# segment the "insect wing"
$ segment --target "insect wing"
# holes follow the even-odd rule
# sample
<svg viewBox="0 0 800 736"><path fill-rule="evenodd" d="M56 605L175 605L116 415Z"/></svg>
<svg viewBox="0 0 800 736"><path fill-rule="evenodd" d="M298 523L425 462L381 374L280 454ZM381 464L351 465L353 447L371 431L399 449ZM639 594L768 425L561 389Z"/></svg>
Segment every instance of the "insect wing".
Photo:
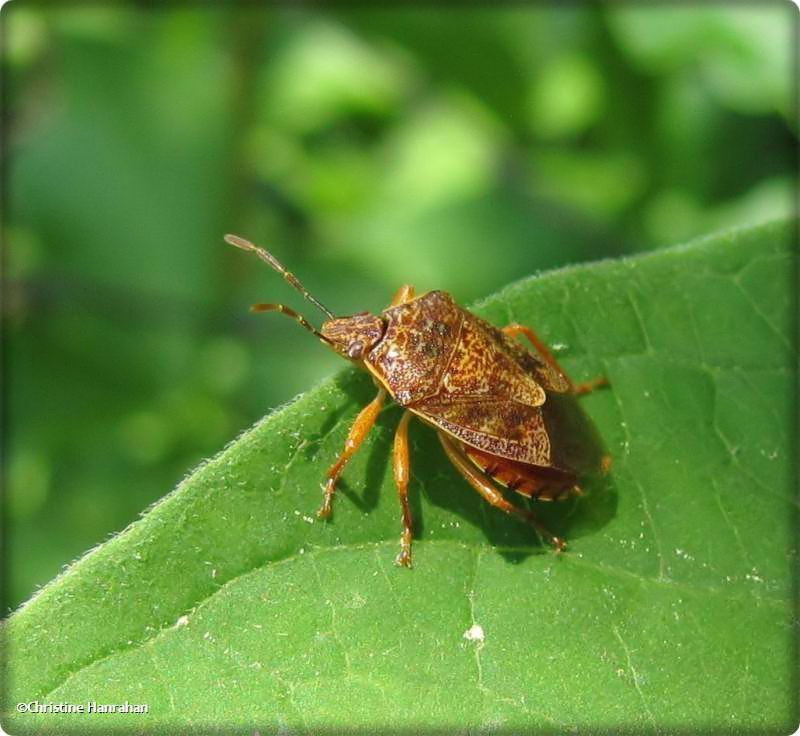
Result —
<svg viewBox="0 0 800 736"><path fill-rule="evenodd" d="M443 403L433 399L416 405L411 409L430 423L442 429L459 440L492 455L543 467L551 466L551 453L550 442L540 408L509 400L461 401L453 403Z"/></svg>

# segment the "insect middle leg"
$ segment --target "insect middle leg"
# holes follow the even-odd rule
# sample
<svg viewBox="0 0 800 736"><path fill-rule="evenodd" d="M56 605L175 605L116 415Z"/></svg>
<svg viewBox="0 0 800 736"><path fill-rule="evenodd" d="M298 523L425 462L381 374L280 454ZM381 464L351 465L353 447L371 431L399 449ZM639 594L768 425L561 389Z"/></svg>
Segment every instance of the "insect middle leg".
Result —
<svg viewBox="0 0 800 736"><path fill-rule="evenodd" d="M382 408L386 397L386 392L382 387L375 398L361 410L350 429L344 449L337 460L328 470L323 503L317 514L321 518L330 518L332 511L332 504L336 483L346 464L358 449L373 427Z"/></svg>
<svg viewBox="0 0 800 736"><path fill-rule="evenodd" d="M395 560L397 564L407 567L411 567L412 518L408 500L408 487L410 475L410 459L408 437L408 424L412 414L407 410L399 421L394 440L393 465L394 477L402 510L403 530L401 541L401 551Z"/></svg>
<svg viewBox="0 0 800 736"><path fill-rule="evenodd" d="M517 323L512 323L501 329L503 332L513 337L522 334L530 341L544 360L566 380L572 393L579 395L588 393L599 387L608 385L608 380L602 376L586 382L575 384L569 376L559 364L546 345L531 328Z"/></svg>
<svg viewBox="0 0 800 736"><path fill-rule="evenodd" d="M533 526L541 536L545 538L560 552L566 547L566 542L561 538L554 535L542 525L532 512L518 507L510 503L486 476L482 473L468 460L463 455L452 440L441 432L438 432L439 438L449 459L466 480L492 505L499 508L506 513L515 515Z"/></svg>

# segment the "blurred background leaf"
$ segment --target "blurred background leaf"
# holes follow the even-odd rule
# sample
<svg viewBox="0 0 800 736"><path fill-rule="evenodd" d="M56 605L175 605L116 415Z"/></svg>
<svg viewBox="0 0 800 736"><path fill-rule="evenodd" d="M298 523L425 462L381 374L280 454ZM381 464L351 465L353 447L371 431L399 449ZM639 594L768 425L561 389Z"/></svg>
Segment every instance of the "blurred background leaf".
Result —
<svg viewBox="0 0 800 736"><path fill-rule="evenodd" d="M539 269L652 248L719 228L769 219L792 211L797 140L791 94L793 8L787 4L752 6L555 6L340 8L319 10L272 6L142 8L130 5L29 5L3 8L6 152L4 333L6 396L6 612L77 555L127 523L193 466L259 417L335 369L338 360L288 321L250 316L245 307L253 300L300 301L273 273L222 244L221 234L233 230L267 245L337 313L382 309L400 283L450 290L463 304Z"/></svg>

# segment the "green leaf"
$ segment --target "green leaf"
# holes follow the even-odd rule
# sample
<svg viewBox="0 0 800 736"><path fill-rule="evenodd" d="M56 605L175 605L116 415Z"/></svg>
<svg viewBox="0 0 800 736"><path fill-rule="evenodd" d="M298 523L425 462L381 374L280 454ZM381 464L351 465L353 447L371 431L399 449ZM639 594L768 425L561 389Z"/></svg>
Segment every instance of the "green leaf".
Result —
<svg viewBox="0 0 800 736"><path fill-rule="evenodd" d="M4 627L7 669L3 723L12 733L107 732L117 727L157 733L227 731L313 733L350 729L586 729L616 731L756 730L787 734L797 719L792 588L796 566L793 427L796 370L793 281L795 251L790 226L779 222L640 257L566 269L521 281L478 306L477 311L498 324L517 321L537 327L577 380L605 373L612 386L580 400L615 461L610 476L588 482L586 497L542 510L546 522L571 541L568 550L558 557L526 527L487 506L448 465L431 429L412 422L412 505L418 527L412 571L393 565L401 526L389 459L398 408L385 409L372 436L346 470L331 524L314 521L323 473L339 452L354 414L375 392L367 376L347 370L267 417L203 466L123 533L91 551L11 616ZM147 703L146 715L17 715L16 702Z"/></svg>

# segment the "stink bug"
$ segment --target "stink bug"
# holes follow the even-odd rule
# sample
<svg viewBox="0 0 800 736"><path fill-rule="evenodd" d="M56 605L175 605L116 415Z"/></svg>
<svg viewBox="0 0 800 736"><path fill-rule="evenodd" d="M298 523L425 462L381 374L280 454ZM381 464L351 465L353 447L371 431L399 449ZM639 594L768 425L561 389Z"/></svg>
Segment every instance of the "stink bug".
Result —
<svg viewBox="0 0 800 736"><path fill-rule="evenodd" d="M343 451L329 468L319 517L329 519L338 478L375 423L388 396L405 409L394 437L393 469L402 511L403 533L397 563L406 567L411 565L412 519L408 499L410 469L408 423L413 415L435 429L446 454L457 470L490 504L529 523L560 552L566 541L548 532L531 511L514 506L502 494L493 481L532 499L552 500L580 494L577 472L556 462L551 455L551 443L541 409L551 394L583 394L608 383L604 377L575 385L532 329L516 323L499 329L456 304L452 297L443 291L431 291L416 297L414 287L405 284L397 291L389 307L376 316L367 312L337 318L266 250L230 233L224 240L238 248L255 253L328 317L318 331L306 318L283 304L255 304L250 308L256 312L278 311L291 317L344 358L361 366L371 375L378 389L376 397L360 411L350 430ZM537 354L531 353L513 338L522 335L531 342Z"/></svg>

